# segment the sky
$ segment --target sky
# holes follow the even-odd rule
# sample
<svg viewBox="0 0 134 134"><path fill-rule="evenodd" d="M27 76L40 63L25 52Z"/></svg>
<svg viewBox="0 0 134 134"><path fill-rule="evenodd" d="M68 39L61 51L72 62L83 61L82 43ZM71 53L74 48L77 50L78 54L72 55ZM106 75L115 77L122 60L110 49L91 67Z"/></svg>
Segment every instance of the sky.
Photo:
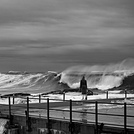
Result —
<svg viewBox="0 0 134 134"><path fill-rule="evenodd" d="M134 13L134 0L0 0L0 72L8 71L12 70L17 71L24 71L39 72L46 71L50 70L59 71L63 70L71 66L78 65L85 65L106 64L119 62L125 59L134 58Z"/></svg>

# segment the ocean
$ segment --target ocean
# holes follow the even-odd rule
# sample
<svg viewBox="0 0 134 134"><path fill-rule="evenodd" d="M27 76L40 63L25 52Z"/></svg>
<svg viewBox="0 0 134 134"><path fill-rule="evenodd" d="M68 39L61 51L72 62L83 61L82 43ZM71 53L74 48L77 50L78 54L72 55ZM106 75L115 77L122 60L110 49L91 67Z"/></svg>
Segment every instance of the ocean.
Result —
<svg viewBox="0 0 134 134"><path fill-rule="evenodd" d="M51 99L63 99L63 91L66 91L66 99L68 100L72 99L73 100L81 100L82 97L80 92L78 92L81 78L84 75L87 81L88 89L92 91L94 95L90 95L89 94L88 99L102 99L106 98L106 94L108 90L109 96L109 98L118 98L125 97L124 92L127 91L127 96L130 97L134 97L134 92L133 88L134 86L133 82L134 78L134 69L129 67L122 67L116 64L117 65L101 66L77 66L71 67L61 72L50 71L46 72L38 72L34 73L30 72L10 71L8 72L0 73L0 93L1 97L0 99L0 103L8 103L7 96L12 96L13 94L21 96L27 95L27 94L32 96L33 97L37 98L40 93L44 98L48 97ZM16 103L22 103L22 101L16 99ZM31 102L35 102L38 100L34 100Z"/></svg>
<svg viewBox="0 0 134 134"><path fill-rule="evenodd" d="M108 98L112 98L111 104L106 103L98 104L98 109L103 111L104 113L113 112L118 112L122 113L123 111L124 105L119 105L125 102L128 104L134 104L134 69L122 69L113 67L95 66L90 67L86 66L76 66L67 69L61 72L50 71L44 72L28 72L12 71L0 73L0 104L8 104L8 97L11 96L11 104L13 104L13 94L15 97L14 104L22 104L27 103L26 97L28 96L33 99L30 99L30 103L39 103L39 95L41 95L41 102L46 102L48 97L52 101L58 101L63 100L64 94L65 92L65 100L72 100L77 101L81 103L82 95L79 91L80 81L84 74L87 81L88 90L92 91L94 95L88 95L86 100L106 99L108 94ZM91 103L84 103L77 106L73 106L73 111L86 112L92 112L95 108L95 104ZM80 115L76 113L72 115L74 119L85 121L94 120L91 116L87 116L84 112ZM68 105L60 107L63 111L61 112L57 112L56 117L64 118L69 119L68 113L64 112L69 109ZM34 110L30 112L31 115L35 115L44 116L46 110ZM3 132L4 130L4 124L8 121L1 119L2 124L0 124L1 128L0 131ZM128 109L128 113L133 113L132 111L133 105L127 105ZM55 118L55 114L51 111L51 116ZM125 92L127 92L127 96L129 99L125 98ZM107 119L115 121L113 118L105 118ZM132 124L130 119L127 124ZM123 122L123 118L121 118L119 122ZM120 100L119 98L124 98Z"/></svg>

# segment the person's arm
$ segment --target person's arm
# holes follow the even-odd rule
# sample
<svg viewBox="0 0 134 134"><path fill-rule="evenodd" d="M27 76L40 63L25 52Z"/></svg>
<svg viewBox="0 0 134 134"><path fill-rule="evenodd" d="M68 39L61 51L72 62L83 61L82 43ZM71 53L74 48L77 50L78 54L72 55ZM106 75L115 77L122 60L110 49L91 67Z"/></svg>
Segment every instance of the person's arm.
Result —
<svg viewBox="0 0 134 134"><path fill-rule="evenodd" d="M82 88L82 81L80 81L80 88Z"/></svg>
<svg viewBox="0 0 134 134"><path fill-rule="evenodd" d="M86 88L87 90L87 81L85 81Z"/></svg>
<svg viewBox="0 0 134 134"><path fill-rule="evenodd" d="M79 89L81 93L82 84L82 81L80 81L80 89Z"/></svg>

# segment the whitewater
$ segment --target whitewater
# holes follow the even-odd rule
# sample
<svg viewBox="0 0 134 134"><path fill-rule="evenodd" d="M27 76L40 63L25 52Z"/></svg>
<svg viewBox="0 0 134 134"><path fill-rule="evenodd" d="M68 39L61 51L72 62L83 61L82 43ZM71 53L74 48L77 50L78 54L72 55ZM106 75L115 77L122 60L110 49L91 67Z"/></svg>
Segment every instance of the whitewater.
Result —
<svg viewBox="0 0 134 134"><path fill-rule="evenodd" d="M81 100L81 94L79 90L73 91L75 89L79 89L80 81L83 75L84 75L87 81L88 89L92 91L94 95L88 95L88 100L91 99L102 99L106 98L106 93L108 90L109 96L109 98L119 98L124 97L124 91L127 90L128 95L126 96L130 97L134 97L134 92L133 88L134 86L133 82L134 70L134 64L133 66L134 60L132 59L128 59L118 63L114 64L102 65L95 65L91 66L87 65L74 66L67 69L61 72L47 71L49 72L40 72L34 73L28 72L12 71L1 73L0 74L0 93L1 97L0 99L0 103L4 104L8 103L8 99L4 96L11 96L18 93L21 94L29 94L29 96L37 98L40 93L44 99L45 98L49 97L51 99L63 99L63 91L67 90L65 97L66 95L66 100ZM16 99L16 103L20 103L25 102L20 99ZM39 101L36 99L31 101L34 102ZM73 92L70 91L72 90Z"/></svg>

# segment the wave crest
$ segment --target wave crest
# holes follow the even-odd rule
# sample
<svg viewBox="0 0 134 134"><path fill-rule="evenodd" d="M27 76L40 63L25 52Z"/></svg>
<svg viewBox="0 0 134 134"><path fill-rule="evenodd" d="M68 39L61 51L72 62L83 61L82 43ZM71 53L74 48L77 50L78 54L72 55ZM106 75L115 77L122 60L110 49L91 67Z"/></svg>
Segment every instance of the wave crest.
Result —
<svg viewBox="0 0 134 134"><path fill-rule="evenodd" d="M134 73L134 69L133 62L134 64L134 59L127 59L119 63L115 64L102 65L86 66L83 65L79 66L74 66L63 71L62 74L60 82L66 83L72 88L78 88L80 84L80 81L83 75L85 75L87 82L88 88L97 88L103 90L109 89L110 88L117 87L121 85L123 79L131 74L133 74Z"/></svg>

